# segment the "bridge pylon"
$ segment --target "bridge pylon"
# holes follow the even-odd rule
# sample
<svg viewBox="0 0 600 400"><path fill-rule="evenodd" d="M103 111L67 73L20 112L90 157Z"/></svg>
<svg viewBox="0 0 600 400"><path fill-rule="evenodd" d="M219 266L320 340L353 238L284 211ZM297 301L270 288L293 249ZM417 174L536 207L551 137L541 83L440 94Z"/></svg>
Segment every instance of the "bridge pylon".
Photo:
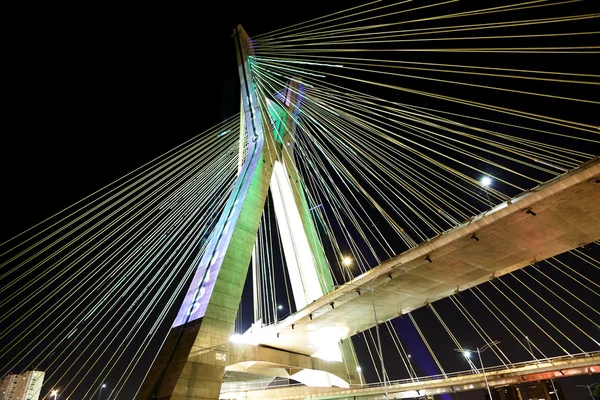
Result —
<svg viewBox="0 0 600 400"><path fill-rule="evenodd" d="M302 88L295 81L282 94L264 102L258 98L251 70L252 42L240 25L234 31L241 90L240 160L237 180L200 261L179 312L165 341L136 396L137 400L158 399L218 399L226 368L237 362L237 349L232 348L230 342L264 206L270 188L272 195L292 287L296 308L301 309L333 289L333 280L311 218L305 195L299 182L293 154L296 110ZM281 370L316 370L339 383L357 383L362 378L357 371L356 357L350 340L346 339L338 345L343 362L310 362L310 354L281 356L285 349L260 352L261 361L270 367L264 370L278 370L272 366L282 366ZM273 360L268 360L268 354L273 354ZM303 374L304 379L310 384L310 379Z"/></svg>

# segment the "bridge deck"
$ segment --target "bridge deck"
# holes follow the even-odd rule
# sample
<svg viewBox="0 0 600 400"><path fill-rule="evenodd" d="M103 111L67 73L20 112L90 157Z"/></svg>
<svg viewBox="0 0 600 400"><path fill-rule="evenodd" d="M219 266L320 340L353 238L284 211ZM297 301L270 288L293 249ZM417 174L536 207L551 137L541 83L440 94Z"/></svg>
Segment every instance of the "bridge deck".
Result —
<svg viewBox="0 0 600 400"><path fill-rule="evenodd" d="M278 324L263 327L253 326L244 336L250 342L308 355L314 354L319 344L328 337L336 341L373 327L375 322L369 288L371 284L379 323L388 320L437 300L542 260L600 239L600 185L596 183L600 175L600 159L595 159L573 171L495 207L475 218L387 261L334 290ZM471 238L474 233L479 240Z"/></svg>
<svg viewBox="0 0 600 400"><path fill-rule="evenodd" d="M427 394L431 395L480 389L485 389L485 378L491 387L499 386L512 385L525 382L566 377L585 374L600 373L600 355L596 352L569 357L559 357L545 360L525 362L506 367L486 368L486 374L464 371L444 376L427 377L412 381L408 379L401 381L389 382L386 389L382 384L370 385L358 385L348 389L333 387L311 387L296 385L269 388L259 387L239 387L232 386L229 391L225 385L219 399L251 399L255 398L270 399L310 399L361 398L381 398L386 390L394 398L412 398Z"/></svg>

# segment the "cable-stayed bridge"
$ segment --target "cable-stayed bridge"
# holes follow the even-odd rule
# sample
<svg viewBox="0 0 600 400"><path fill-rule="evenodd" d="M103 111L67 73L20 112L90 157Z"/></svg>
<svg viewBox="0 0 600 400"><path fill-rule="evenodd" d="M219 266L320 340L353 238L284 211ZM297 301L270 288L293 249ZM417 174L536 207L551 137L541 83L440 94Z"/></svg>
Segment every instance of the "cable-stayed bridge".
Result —
<svg viewBox="0 0 600 400"><path fill-rule="evenodd" d="M278 396L412 396L456 391L449 382L466 382L461 390L516 383L507 378L523 374L593 374L598 363L598 242L600 238L598 141L597 137L598 75L591 66L598 49L594 26L598 13L569 9L559 2L506 3L487 7L428 2L373 2L251 38L239 26L234 33L241 89L241 112L2 244L3 374L16 369L37 368L47 370L47 391L60 390L64 398L93 398L107 381L106 398L218 398L222 385L285 377L304 384ZM423 376L441 375L421 394ZM467 364L473 373L460 373Z"/></svg>

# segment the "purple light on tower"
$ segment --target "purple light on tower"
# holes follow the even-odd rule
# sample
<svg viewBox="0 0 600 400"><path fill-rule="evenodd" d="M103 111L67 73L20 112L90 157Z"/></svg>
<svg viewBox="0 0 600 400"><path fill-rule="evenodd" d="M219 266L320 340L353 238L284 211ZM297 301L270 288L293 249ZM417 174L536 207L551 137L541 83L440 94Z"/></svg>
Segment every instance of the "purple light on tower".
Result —
<svg viewBox="0 0 600 400"><path fill-rule="evenodd" d="M205 313L226 252L238 219L261 155L264 141L262 134L256 136L256 141L248 140L248 156L245 161L223 213L215 228L205 251L198 265L194 277L172 327L176 327L203 317Z"/></svg>

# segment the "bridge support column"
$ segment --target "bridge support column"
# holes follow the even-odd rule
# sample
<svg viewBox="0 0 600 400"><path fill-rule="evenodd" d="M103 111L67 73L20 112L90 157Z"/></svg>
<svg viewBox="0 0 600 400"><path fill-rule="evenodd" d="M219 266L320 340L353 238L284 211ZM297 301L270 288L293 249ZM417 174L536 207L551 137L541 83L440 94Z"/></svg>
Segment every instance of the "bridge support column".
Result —
<svg viewBox="0 0 600 400"><path fill-rule="evenodd" d="M247 152L234 188L197 267L194 277L168 337L136 396L138 400L156 399L191 400L218 399L225 368L229 361L229 339L232 334L261 217L268 191L276 155L270 125L264 124L260 114L260 108L254 91L248 66L247 44L248 38L240 27L237 39L240 75L242 87L242 125L241 140L247 140Z"/></svg>
<svg viewBox="0 0 600 400"><path fill-rule="evenodd" d="M204 336L204 339L215 339L214 335L199 332L203 321L197 321L186 327L174 328L170 333L151 369L137 397L139 399L167 399L176 400L191 399L198 400L219 398L221 382L226 362L221 360L221 354L227 355L229 351L227 344L208 350L199 348L196 344L198 337Z"/></svg>
<svg viewBox="0 0 600 400"><path fill-rule="evenodd" d="M271 162L261 162L269 158L268 154L260 158L243 205L217 276L214 280L214 285L203 317L172 328L141 389L136 398L140 400L152 399L191 400L218 399L226 365L229 363L229 339L232 334L256 235L268 189L268 184L272 170ZM181 312L188 315L194 312L195 305L187 311L185 300ZM202 287L197 296L202 297ZM206 282L207 273L203 277Z"/></svg>

